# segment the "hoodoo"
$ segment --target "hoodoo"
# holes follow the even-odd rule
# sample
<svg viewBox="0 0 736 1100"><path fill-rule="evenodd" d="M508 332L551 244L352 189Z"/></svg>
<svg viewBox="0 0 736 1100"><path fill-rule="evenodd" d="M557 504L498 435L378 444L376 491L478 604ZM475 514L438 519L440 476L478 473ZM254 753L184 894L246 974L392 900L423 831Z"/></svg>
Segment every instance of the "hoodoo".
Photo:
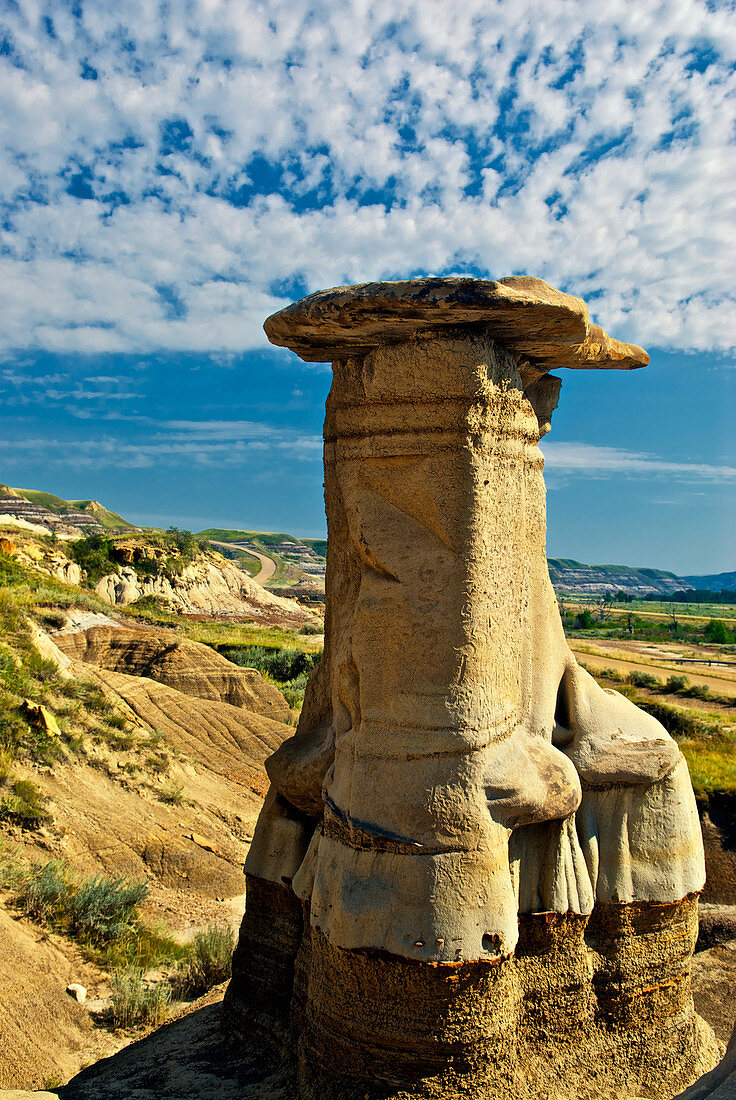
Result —
<svg viewBox="0 0 736 1100"><path fill-rule="evenodd" d="M294 1065L301 1100L363 1100L393 1097L557 1098L671 1096L714 1064L718 1055L711 1030L694 1012L688 976L705 867L697 812L685 761L662 725L616 692L602 690L576 662L565 640L545 557L545 496L539 439L548 429L561 385L551 368L628 369L647 365L647 354L591 325L585 303L530 277L497 280L425 279L341 288L311 295L267 320L268 338L310 361L332 361L334 374L325 423L325 492L328 526L325 656L310 680L297 733L267 761L271 786L246 863L247 905L225 1007L229 1028L259 1037Z"/></svg>

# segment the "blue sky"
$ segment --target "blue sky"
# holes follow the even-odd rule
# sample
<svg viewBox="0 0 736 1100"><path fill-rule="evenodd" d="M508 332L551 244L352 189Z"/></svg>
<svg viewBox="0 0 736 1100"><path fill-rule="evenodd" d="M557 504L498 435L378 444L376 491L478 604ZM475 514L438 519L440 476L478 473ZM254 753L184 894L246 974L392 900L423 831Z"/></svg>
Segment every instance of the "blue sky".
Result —
<svg viewBox="0 0 736 1100"><path fill-rule="evenodd" d="M653 363L641 372L564 372L561 402L545 444L550 554L703 573L736 568L734 403L736 324L734 300L736 18L733 3L528 0L277 2L6 2L0 20L0 287L4 315L0 333L0 481L74 497L95 497L141 522L258 527L319 536L324 530L320 437L329 370L268 347L260 326L267 315L304 293L341 283L427 274L537 275L588 300L594 319L615 335L647 346Z"/></svg>

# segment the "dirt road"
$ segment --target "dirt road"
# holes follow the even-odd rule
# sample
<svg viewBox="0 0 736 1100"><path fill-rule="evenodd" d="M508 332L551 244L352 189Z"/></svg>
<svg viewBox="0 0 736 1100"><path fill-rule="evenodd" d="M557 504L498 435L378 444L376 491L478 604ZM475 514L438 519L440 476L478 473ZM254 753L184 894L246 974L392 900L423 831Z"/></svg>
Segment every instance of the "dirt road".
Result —
<svg viewBox="0 0 736 1100"><path fill-rule="evenodd" d="M264 587L275 573L277 568L277 564L273 559L254 550L248 544L242 543L227 543L211 540L212 545L218 547L235 548L243 550L250 556L258 559L261 565L261 571L253 578Z"/></svg>
<svg viewBox="0 0 736 1100"><path fill-rule="evenodd" d="M610 667L622 671L645 671L666 680L669 674L685 675L690 683L708 687L714 692L736 695L736 668L709 666L705 661L691 664L677 663L665 655L641 654L623 647L621 642L605 644L604 640L593 642L580 639L570 639L569 644L575 655L582 662L596 668Z"/></svg>

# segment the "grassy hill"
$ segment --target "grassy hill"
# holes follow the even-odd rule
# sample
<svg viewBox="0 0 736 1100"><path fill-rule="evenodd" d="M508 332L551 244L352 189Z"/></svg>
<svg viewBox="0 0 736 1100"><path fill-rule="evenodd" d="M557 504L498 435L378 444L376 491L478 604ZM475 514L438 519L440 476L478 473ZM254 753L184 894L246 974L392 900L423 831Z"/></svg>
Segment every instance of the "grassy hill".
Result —
<svg viewBox="0 0 736 1100"><path fill-rule="evenodd" d="M76 511L86 513L97 520L104 527L108 529L134 529L135 525L126 520L118 514L111 511L95 500L66 500L46 491L14 488L7 486L0 486L0 497L17 497L44 508L57 515L62 516L67 513Z"/></svg>
<svg viewBox="0 0 736 1100"><path fill-rule="evenodd" d="M317 539L301 538L285 533L224 529L207 529L197 533L197 537L203 538L211 541L235 543L242 542L248 542L259 544L265 548L277 547L284 542L291 542L301 545L309 546L316 554L322 557L326 556L327 539Z"/></svg>

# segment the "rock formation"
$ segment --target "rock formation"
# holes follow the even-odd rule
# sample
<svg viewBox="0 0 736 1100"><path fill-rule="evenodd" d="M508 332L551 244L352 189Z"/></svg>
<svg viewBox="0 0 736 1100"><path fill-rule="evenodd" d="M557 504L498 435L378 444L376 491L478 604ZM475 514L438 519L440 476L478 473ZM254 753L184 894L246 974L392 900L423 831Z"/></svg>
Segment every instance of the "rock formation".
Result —
<svg viewBox="0 0 736 1100"><path fill-rule="evenodd" d="M199 555L195 561L186 565L178 576L169 577L161 573L150 576L137 572L133 566L123 564L118 571L102 577L95 587L97 594L112 606L126 606L146 596L160 597L175 611L187 615L223 616L273 622L292 627L315 621L313 615L294 600L273 594L233 563L215 552Z"/></svg>
<svg viewBox="0 0 736 1100"><path fill-rule="evenodd" d="M273 684L266 682L257 670L236 666L205 644L180 638L173 634L149 630L132 630L113 625L95 625L83 630L66 628L53 635L56 646L70 658L87 662L101 669L149 679L169 686L184 694L242 708L279 722L290 722L290 708L280 691Z"/></svg>
<svg viewBox="0 0 736 1100"><path fill-rule="evenodd" d="M578 666L566 643L545 559L545 496L538 440L548 429L561 382L547 373L553 367L629 369L647 364L646 352L614 340L590 322L585 304L533 278L499 280L429 279L341 288L310 296L267 320L266 333L307 360L331 360L334 372L325 425L325 493L328 524L327 603L324 658L310 680L297 733L266 762L271 784L246 864L247 905L226 1002L228 1027L263 1039L293 1059L302 1100L429 1097L618 1097L649 1090L668 1097L716 1062L713 1033L694 1013L688 976L705 868L698 819L685 761L664 728L618 693L604 691Z"/></svg>

